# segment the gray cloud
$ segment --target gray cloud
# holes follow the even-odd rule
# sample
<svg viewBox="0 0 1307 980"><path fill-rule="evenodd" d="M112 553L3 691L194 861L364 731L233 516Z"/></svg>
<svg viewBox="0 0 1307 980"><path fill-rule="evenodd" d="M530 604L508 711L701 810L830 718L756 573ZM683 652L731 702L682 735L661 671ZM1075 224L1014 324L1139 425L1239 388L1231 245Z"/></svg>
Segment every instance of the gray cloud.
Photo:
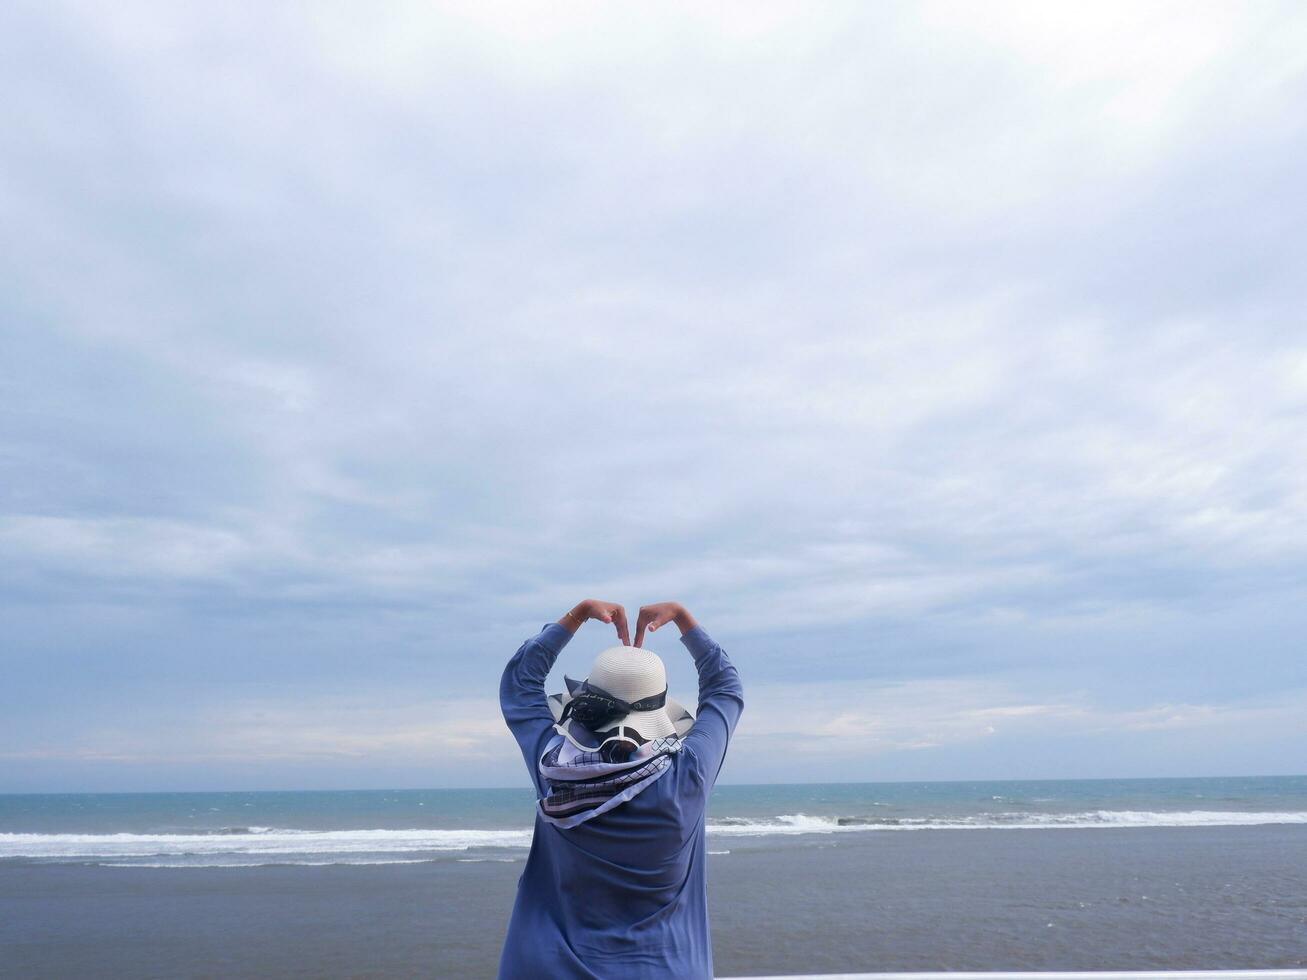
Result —
<svg viewBox="0 0 1307 980"><path fill-rule="evenodd" d="M168 725L137 710L145 700L179 698L203 714L266 690L284 701L427 688L434 698L482 696L520 639L588 593L636 604L676 596L691 606L763 687L817 674L863 683L940 683L985 671L1030 704L1072 689L1102 713L1263 697L1302 683L1291 637L1301 632L1307 535L1307 336L1302 329L1304 244L1297 233L1307 21L1294 5L1109 7L1051 21L1036 6L831 6L818 18L792 7L626 10L479 5L358 10L56 6L11 9L3 17L0 206L7 227L0 284L0 604L8 624L0 705L15 733L52 725L44 750L59 755L58 722L76 716L147 741ZM1283 717L1228 764L1264 770L1293 732ZM988 771L1025 765L1022 747L988 740ZM1086 735L1066 765L1094 764L1116 742ZM1181 771L1188 757L1179 745L1155 757ZM12 757L0 779L34 785ZM177 778L229 771L197 761Z"/></svg>

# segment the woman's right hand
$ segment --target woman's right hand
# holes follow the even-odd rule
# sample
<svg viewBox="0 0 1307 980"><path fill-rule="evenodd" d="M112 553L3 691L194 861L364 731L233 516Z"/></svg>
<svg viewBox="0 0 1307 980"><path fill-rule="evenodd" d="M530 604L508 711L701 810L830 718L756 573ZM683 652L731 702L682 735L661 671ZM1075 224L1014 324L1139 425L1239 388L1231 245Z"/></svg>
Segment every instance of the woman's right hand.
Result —
<svg viewBox="0 0 1307 980"><path fill-rule="evenodd" d="M628 624L623 605L592 599L587 599L578 604L557 622L573 634L585 622L590 619L596 619L606 623L615 624L618 637L623 646L630 645Z"/></svg>
<svg viewBox="0 0 1307 980"><path fill-rule="evenodd" d="M668 622L676 622L683 635L697 625L693 617L682 605L676 602L668 601L641 607L638 617L634 647L642 647L646 626L651 633Z"/></svg>

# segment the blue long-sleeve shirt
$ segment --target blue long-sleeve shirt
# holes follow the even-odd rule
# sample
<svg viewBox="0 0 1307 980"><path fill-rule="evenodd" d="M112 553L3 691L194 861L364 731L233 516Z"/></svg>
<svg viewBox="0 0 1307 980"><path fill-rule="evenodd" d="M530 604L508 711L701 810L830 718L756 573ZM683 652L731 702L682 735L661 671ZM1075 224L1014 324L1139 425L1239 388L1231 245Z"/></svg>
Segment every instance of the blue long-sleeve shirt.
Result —
<svg viewBox="0 0 1307 980"><path fill-rule="evenodd" d="M536 816L532 845L521 878L498 969L501 980L572 978L619 980L713 977L713 968L707 908L704 813L743 705L742 688L735 666L700 626L680 638L694 659L700 680L697 719L672 758L672 769L631 800L573 828L561 829ZM519 745L539 798L547 794L537 765L554 726L544 687L546 677L571 634L559 624L549 624L512 656L501 678L500 697L503 715Z"/></svg>

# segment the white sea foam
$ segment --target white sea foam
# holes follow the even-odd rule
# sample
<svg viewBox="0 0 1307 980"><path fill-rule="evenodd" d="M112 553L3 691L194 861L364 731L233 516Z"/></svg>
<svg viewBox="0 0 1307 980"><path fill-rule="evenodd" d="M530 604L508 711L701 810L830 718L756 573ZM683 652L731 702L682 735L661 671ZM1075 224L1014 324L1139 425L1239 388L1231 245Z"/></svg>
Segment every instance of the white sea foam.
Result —
<svg viewBox="0 0 1307 980"><path fill-rule="evenodd" d="M460 863L515 863L520 859L513 857L478 857L476 858L463 858L455 859Z"/></svg>
<svg viewBox="0 0 1307 980"><path fill-rule="evenodd" d="M216 856L246 856L325 859L339 855L378 855L402 853L466 851L475 848L524 848L530 845L531 830L425 829L387 830L377 829L318 831L259 827L244 833L200 834L46 834L0 833L0 858L62 859L153 858Z"/></svg>
<svg viewBox="0 0 1307 980"><path fill-rule="evenodd" d="M1035 814L1024 812L988 813L970 816L909 818L812 816L800 813L756 820L728 819L708 822L707 832L727 836L759 836L839 833L897 830L965 829L1057 829L1224 826L1250 826L1280 824L1307 824L1307 811L1119 811L1097 810L1062 814Z"/></svg>
<svg viewBox="0 0 1307 980"><path fill-rule="evenodd" d="M443 829L373 829L316 831L258 826L206 833L112 834L56 834L0 833L0 860L81 861L141 867L227 867L290 864L311 865L409 863L446 859L456 852L471 852L466 860L505 861L520 860L520 852L531 845L531 830ZM1247 826L1307 823L1307 811L1164 811L1096 810L1058 814L1019 812L998 812L951 817L821 816L799 813L760 818L725 817L708 820L707 832L714 837L754 837L906 830L984 830ZM502 854L505 850L519 853L518 857Z"/></svg>
<svg viewBox="0 0 1307 980"><path fill-rule="evenodd" d="M224 868L238 868L265 867L275 865L289 865L310 867L339 866L405 865L430 863L430 859L344 859L324 861L302 860L279 860L273 859L249 861L221 861L210 858L198 858L188 861L150 862L133 860L120 862L95 862L98 867L167 869Z"/></svg>

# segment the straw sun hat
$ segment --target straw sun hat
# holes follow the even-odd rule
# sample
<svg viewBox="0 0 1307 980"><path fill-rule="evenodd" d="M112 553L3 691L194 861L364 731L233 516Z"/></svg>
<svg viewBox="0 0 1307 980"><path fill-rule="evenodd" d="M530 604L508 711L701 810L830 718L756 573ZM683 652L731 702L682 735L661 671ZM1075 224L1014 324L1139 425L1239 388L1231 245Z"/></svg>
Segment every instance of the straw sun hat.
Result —
<svg viewBox="0 0 1307 980"><path fill-rule="evenodd" d="M673 735L685 736L695 719L683 706L666 695L667 684L665 667L660 657L645 649L628 646L616 646L603 651L596 657L588 677L579 681L564 675L566 691L548 696L550 709L556 722L560 720L567 705L587 689L599 691L611 697L627 703L664 701L663 705L621 714L601 725L606 730L620 725L632 727L648 740Z"/></svg>

